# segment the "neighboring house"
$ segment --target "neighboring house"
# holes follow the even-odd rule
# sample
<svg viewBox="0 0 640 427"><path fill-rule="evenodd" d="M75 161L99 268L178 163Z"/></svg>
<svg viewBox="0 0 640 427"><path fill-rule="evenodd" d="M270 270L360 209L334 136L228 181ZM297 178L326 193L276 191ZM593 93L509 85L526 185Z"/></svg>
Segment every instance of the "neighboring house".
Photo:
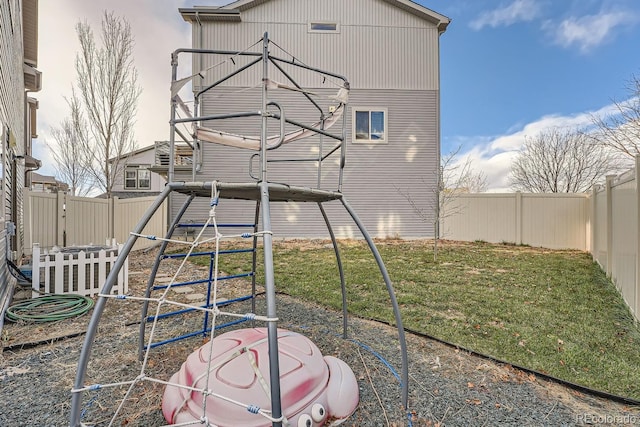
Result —
<svg viewBox="0 0 640 427"><path fill-rule="evenodd" d="M164 142L157 142L153 145L144 147L122 155L119 164L119 170L115 178L112 190L112 195L116 197L123 198L142 197L160 194L166 183L166 177L158 173L162 171L162 164L167 162L165 160L168 144ZM159 166L158 170L152 168ZM113 162L114 158L109 161Z"/></svg>
<svg viewBox="0 0 640 427"><path fill-rule="evenodd" d="M38 192L55 193L60 191L65 192L69 192L69 186L65 183L58 180L53 176L47 176L32 172L30 175L30 179L31 183L29 187L31 191Z"/></svg>
<svg viewBox="0 0 640 427"><path fill-rule="evenodd" d="M1 162L0 171L2 197L0 203L0 295L0 330L5 310L11 298L16 281L9 271L8 260L19 265L22 260L24 244L23 191L30 172L41 164L31 156L32 137L36 134L35 125L36 100L27 95L31 92L38 92L41 88L41 73L37 70L38 8L38 0L7 0L0 2L0 153Z"/></svg>
<svg viewBox="0 0 640 427"><path fill-rule="evenodd" d="M409 0L241 0L222 7L197 7L179 10L184 19L192 24L193 48L240 51L250 48L267 32L276 45L271 46L272 54L345 76L350 84L349 104L346 112L347 154L342 192L374 237L433 238L440 157L440 79L439 38L450 22L448 18ZM195 181L250 182L250 151L202 142L201 164ZM202 99L200 116L255 110L260 104L260 73L236 76L223 84L215 95L205 94ZM328 237L327 230L315 203L288 203L271 203L272 226L275 235L282 237ZM215 60L193 54L193 72L203 71L204 80L194 80L195 90L222 78L241 62L227 60L224 67L214 67ZM219 221L252 221L254 213L252 202L230 200L221 202L217 210ZM339 203L326 203L326 209L338 237L358 237L357 228ZM275 181L306 186L303 174L308 165L293 165L283 168L273 164ZM269 90L269 96L280 103L288 117L303 110L304 97ZM320 77L314 80L301 77L300 86L319 94L335 94L336 89ZM186 219L206 218L209 206L208 201L198 201L194 209L187 212ZM229 125L216 123L216 129L243 135L257 130L244 126L241 131ZM177 195L172 198L170 218L180 209L182 197ZM190 174L176 170L174 181L192 181Z"/></svg>

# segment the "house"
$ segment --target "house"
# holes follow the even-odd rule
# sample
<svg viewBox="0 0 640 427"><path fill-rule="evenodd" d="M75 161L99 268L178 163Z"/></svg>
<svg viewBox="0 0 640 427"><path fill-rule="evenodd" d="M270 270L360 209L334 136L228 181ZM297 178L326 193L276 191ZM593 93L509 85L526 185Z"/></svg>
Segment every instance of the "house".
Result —
<svg viewBox="0 0 640 427"><path fill-rule="evenodd" d="M10 263L20 265L24 250L23 192L30 173L39 167L40 163L31 156L32 139L36 134L35 122L36 118L37 100L28 95L41 89L41 73L37 70L38 8L38 0L9 0L0 2L0 82L0 153L1 163L0 172L2 197L0 203L0 251L3 255L0 259L0 330L4 313L12 296L16 281L10 270Z"/></svg>
<svg viewBox="0 0 640 427"><path fill-rule="evenodd" d="M192 24L192 48L234 51L262 50L260 39L266 32L273 43L269 48L273 55L345 76L350 86L348 107L345 113L346 164L340 189L367 229L375 237L425 238L434 236L440 156L440 112L439 39L449 24L449 18L408 0L240 0L221 7L198 7L179 9L183 19ZM250 181L256 166L251 152L216 144L196 142L202 146L199 156L202 160L194 180L187 172L176 171L173 181ZM200 117L238 111L249 111L260 105L261 87L261 70L231 76L212 94L204 93L200 102ZM328 237L327 229L315 203L271 203L272 227L275 235L282 237ZM197 92L243 66L242 58L232 56L221 61L196 52L190 60L194 72L193 91ZM273 163L269 181L314 186L314 179L303 176L310 170L313 177L318 164L289 163L285 166ZM313 121L305 97L291 91L270 90L268 99L277 101L287 116ZM231 200L218 206L218 221L252 221L255 210L253 202ZM296 91L331 96L337 90L331 78L313 78L293 70L291 76L301 84ZM338 237L359 237L352 220L339 204L327 204L326 211ZM260 130L245 120L238 124L214 123L216 131L253 135ZM199 201L185 216L193 220L207 216L209 201ZM274 158L282 153L312 151L302 143L296 142L273 151ZM184 197L176 195L172 197L170 217L176 215ZM273 82L286 80L285 72L272 67ZM323 177L334 172L322 170Z"/></svg>
<svg viewBox="0 0 640 427"><path fill-rule="evenodd" d="M149 146L143 147L122 155L120 159L112 190L112 195L121 198L143 197L160 194L166 183L166 167L168 160L168 142L161 141ZM192 152L188 150L177 148L176 152L181 153L176 157L177 169L192 170L189 161ZM108 160L113 164L115 159Z"/></svg>
<svg viewBox="0 0 640 427"><path fill-rule="evenodd" d="M69 185L56 179L54 176L42 175L35 172L30 173L30 185L27 186L33 191L38 192L54 193L60 191L65 192L69 192Z"/></svg>

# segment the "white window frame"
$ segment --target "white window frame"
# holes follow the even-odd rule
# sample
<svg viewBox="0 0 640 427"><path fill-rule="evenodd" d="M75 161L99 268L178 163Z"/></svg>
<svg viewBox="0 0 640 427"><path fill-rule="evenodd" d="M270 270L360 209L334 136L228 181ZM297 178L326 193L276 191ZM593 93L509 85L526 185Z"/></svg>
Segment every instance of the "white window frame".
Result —
<svg viewBox="0 0 640 427"><path fill-rule="evenodd" d="M329 34L335 34L340 33L340 25L338 22L326 21L309 21L308 24L308 33ZM314 25L335 25L335 30L327 29L313 29Z"/></svg>
<svg viewBox="0 0 640 427"><path fill-rule="evenodd" d="M351 139L352 143L357 144L389 144L388 112L387 108L375 107L365 107L367 106L355 107L352 106L352 121L351 132L352 130ZM369 120L369 139L356 139L356 114L359 112L368 112L370 116L371 112L382 112L384 115L383 127L384 125L384 138L380 139L371 139L371 120Z"/></svg>
<svg viewBox="0 0 640 427"><path fill-rule="evenodd" d="M150 165L125 165L124 172L124 181L123 186L124 190L151 190L151 173L148 169ZM149 185L144 187L140 186L140 179L141 181L140 172L144 171L148 173L148 179ZM135 187L128 186L126 181L133 180L133 178L128 178L127 175L128 172L135 172Z"/></svg>

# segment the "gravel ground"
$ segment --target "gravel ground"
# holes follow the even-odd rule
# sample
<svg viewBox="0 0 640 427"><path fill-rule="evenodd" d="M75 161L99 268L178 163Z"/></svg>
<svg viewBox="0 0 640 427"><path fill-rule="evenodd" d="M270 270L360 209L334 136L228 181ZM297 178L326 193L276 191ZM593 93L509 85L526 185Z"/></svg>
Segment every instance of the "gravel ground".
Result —
<svg viewBox="0 0 640 427"><path fill-rule="evenodd" d="M581 393L512 368L470 355L437 342L411 335L407 336L409 351L410 393L408 410L402 409L400 385L392 370L369 350L374 351L396 371L400 372L400 357L396 330L381 324L353 318L349 322L349 334L358 341L341 339L342 323L341 314L279 295L278 299L279 327L306 334L326 355L333 355L343 360L353 369L360 387L360 405L344 426L481 426L526 426L625 425L640 424L640 410ZM72 336L85 330L90 317L84 316L50 325L7 324L3 333L4 350L0 359L0 426L64 426L68 424L71 391L83 336ZM87 373L87 383L109 383L135 378L140 370L137 354L139 303L109 301L103 316ZM153 426L165 424L160 409L163 386L145 381L135 388L113 425ZM178 369L188 354L203 343L200 336L152 349L146 373L157 378L167 378ZM83 405L84 421L89 425L107 425L123 396L124 388L110 388L84 394ZM136 253L130 259L130 292L141 294L151 257ZM167 336L192 330L202 323L202 315L189 315L164 321L161 330ZM188 300L198 293L196 289L189 293L175 293L171 298ZM228 285L229 296L237 294L242 283ZM258 297L258 312L264 309L264 298ZM245 303L238 303L237 312L247 312ZM39 344L35 343L65 336L72 337Z"/></svg>

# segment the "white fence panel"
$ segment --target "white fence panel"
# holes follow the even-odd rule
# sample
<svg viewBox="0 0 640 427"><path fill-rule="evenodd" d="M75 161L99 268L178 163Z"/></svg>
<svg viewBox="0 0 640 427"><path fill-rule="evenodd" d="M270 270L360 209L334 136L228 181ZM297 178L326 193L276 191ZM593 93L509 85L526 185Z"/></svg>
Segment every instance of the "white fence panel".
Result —
<svg viewBox="0 0 640 427"><path fill-rule="evenodd" d="M523 194L521 201L521 243L537 247L544 247L552 249L576 249L584 251L588 250L590 230L588 226L589 212L589 200L587 194Z"/></svg>
<svg viewBox="0 0 640 427"><path fill-rule="evenodd" d="M453 198L444 209L441 222L441 237L446 239L468 241L481 240L493 243L507 243L524 244L559 249L575 249L588 250L590 232L588 227L589 209L588 195L582 194L559 195L555 194L530 194L514 193L500 194L484 193L482 194L461 194Z"/></svg>
<svg viewBox="0 0 640 427"><path fill-rule="evenodd" d="M91 250L91 248L81 251L66 252L62 251L50 252L46 250L42 251L36 244L33 248L32 281L33 297L39 296L40 292L60 294L79 294L85 296L93 296L99 293L106 280L106 278L122 249L122 245L110 248L101 248L97 250ZM128 290L128 259L126 259L118 275L117 282L112 288L111 294L126 294Z"/></svg>
<svg viewBox="0 0 640 427"><path fill-rule="evenodd" d="M32 247L37 244L44 248L79 246L99 244L113 238L122 243L128 239L131 232L155 199L155 196L126 199L103 199L78 197L67 195L62 192L56 193L47 193L27 191L27 202L25 207L26 227L26 244L25 253L30 256ZM167 228L166 207L165 202L150 220L144 230L145 234L164 236ZM138 239L133 249L141 249L152 246L155 242L145 239Z"/></svg>
<svg viewBox="0 0 640 427"><path fill-rule="evenodd" d="M97 244L113 237L110 234L110 206L111 200L71 196L66 196L66 221L65 225L66 239L66 246L88 245Z"/></svg>
<svg viewBox="0 0 640 427"><path fill-rule="evenodd" d="M610 182L611 200L611 252L611 259L610 274L625 300L634 313L638 316L636 301L636 266L638 235L638 222L636 181L633 176L623 176Z"/></svg>
<svg viewBox="0 0 640 427"><path fill-rule="evenodd" d="M639 174L640 170L640 156L637 156L634 169L619 176L608 176L605 186L597 186L593 189L592 198L593 225L595 240L591 250L592 257L598 262L615 284L635 317L640 321L640 279L639 275L640 261L640 202Z"/></svg>
<svg viewBox="0 0 640 427"><path fill-rule="evenodd" d="M592 256L602 267L605 271L608 269L607 262L608 253L607 252L608 231L607 226L608 222L607 203L607 193L604 188L596 186L593 191L591 196L592 210L591 221L592 239L591 252Z"/></svg>
<svg viewBox="0 0 640 427"><path fill-rule="evenodd" d="M516 211L516 194L464 194L450 199L444 208L441 215L442 219L440 225L441 237L452 240L472 241L479 240L490 242L513 242L517 240L516 231L518 227Z"/></svg>
<svg viewBox="0 0 640 427"><path fill-rule="evenodd" d="M64 193L46 193L26 191L25 198L25 240L26 252L30 253L33 242L37 242L43 247L52 247L56 245L59 240L58 230L61 226L60 222L65 220L58 213L62 208L64 201L59 198L64 197Z"/></svg>
<svg viewBox="0 0 640 427"><path fill-rule="evenodd" d="M157 197L146 197L144 198L114 199L114 235L118 242L124 242L129 238L130 234L143 216L149 206ZM166 233L167 216L166 201L151 218L143 230L141 234L163 237ZM142 249L151 246L156 242L142 238L138 238L132 250Z"/></svg>

